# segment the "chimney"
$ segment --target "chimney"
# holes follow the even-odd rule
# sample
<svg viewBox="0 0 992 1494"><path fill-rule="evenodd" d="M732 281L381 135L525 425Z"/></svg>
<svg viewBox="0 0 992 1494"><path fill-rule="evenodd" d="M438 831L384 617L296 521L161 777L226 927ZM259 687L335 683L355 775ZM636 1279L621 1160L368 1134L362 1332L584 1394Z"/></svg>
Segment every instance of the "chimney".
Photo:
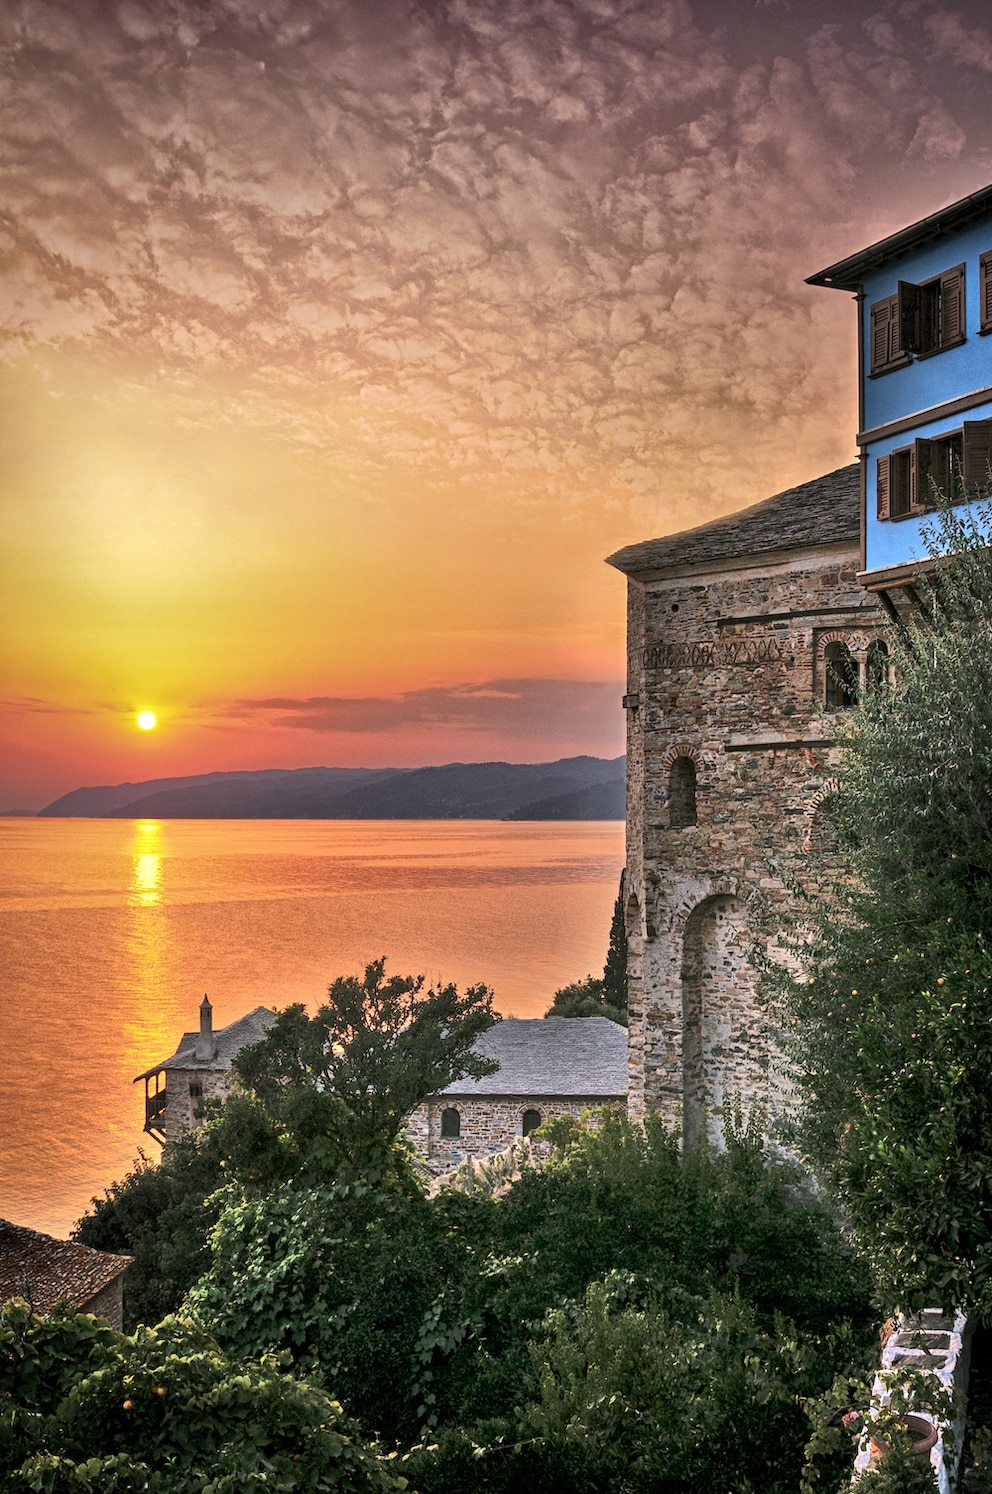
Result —
<svg viewBox="0 0 992 1494"><path fill-rule="evenodd" d="M216 1056L217 1046L213 1033L212 1020L212 1007L206 993L200 1006L200 1032L194 1054L195 1058L202 1061L210 1061Z"/></svg>

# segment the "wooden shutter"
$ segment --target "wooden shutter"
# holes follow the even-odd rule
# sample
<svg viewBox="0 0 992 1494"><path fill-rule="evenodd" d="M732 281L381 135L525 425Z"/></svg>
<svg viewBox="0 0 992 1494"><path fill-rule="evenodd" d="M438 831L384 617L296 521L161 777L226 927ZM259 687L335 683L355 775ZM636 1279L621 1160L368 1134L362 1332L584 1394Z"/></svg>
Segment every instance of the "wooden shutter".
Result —
<svg viewBox="0 0 992 1494"><path fill-rule="evenodd" d="M934 498L931 481L939 483L939 472L934 470L938 464L937 449L941 443L929 439L918 438L914 441L911 474L909 510L911 514L920 514L933 504Z"/></svg>
<svg viewBox="0 0 992 1494"><path fill-rule="evenodd" d="M962 429L962 480L965 488L987 490L992 482L990 471L992 464L992 420L979 421L964 421Z"/></svg>
<svg viewBox="0 0 992 1494"><path fill-rule="evenodd" d="M898 332L898 347L890 346L889 362L899 349L905 352L921 352L921 288L913 283L899 281L897 286L895 328Z"/></svg>
<svg viewBox="0 0 992 1494"><path fill-rule="evenodd" d="M980 279L979 285L980 331L992 331L992 250L980 255L979 263Z"/></svg>
<svg viewBox="0 0 992 1494"><path fill-rule="evenodd" d="M896 519L907 516L911 510L913 486L914 451L910 448L897 451L890 454L890 501L889 508L890 518Z"/></svg>
<svg viewBox="0 0 992 1494"><path fill-rule="evenodd" d="M965 266L963 264L942 273L940 277L940 322L939 345L942 349L965 340L965 307L964 303L965 281Z"/></svg>
<svg viewBox="0 0 992 1494"><path fill-rule="evenodd" d="M877 459L876 478L876 516L879 521L888 520L890 516L890 474L891 458L887 455Z"/></svg>
<svg viewBox="0 0 992 1494"><path fill-rule="evenodd" d="M870 306L870 373L874 374L887 368L889 361L890 336L893 311L893 298L889 297Z"/></svg>

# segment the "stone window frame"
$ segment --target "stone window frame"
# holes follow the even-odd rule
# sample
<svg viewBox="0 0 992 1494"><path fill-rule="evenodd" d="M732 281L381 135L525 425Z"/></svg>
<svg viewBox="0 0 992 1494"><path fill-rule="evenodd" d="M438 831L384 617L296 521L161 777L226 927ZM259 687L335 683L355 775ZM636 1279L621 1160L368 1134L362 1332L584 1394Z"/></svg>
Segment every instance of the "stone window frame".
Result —
<svg viewBox="0 0 992 1494"><path fill-rule="evenodd" d="M868 686L867 673L867 659L869 646L876 641L883 641L877 631L856 631L832 629L815 630L813 652L812 691L815 708L822 712L831 714L839 708L826 706L827 667L826 650L830 643L843 643L849 650L858 675L858 698L862 699ZM890 662L889 669L889 682L891 683L892 667Z"/></svg>
<svg viewBox="0 0 992 1494"><path fill-rule="evenodd" d="M461 1135L461 1128L462 1118L461 1113L455 1106L447 1106L441 1112L439 1126L439 1132L441 1140L452 1140L459 1139ZM454 1116L454 1123L449 1119ZM450 1129L453 1124L455 1129Z"/></svg>
<svg viewBox="0 0 992 1494"><path fill-rule="evenodd" d="M526 1138L543 1122L543 1117L540 1111L533 1107L529 1106L520 1113L520 1135ZM528 1122L531 1117L536 1117L536 1120Z"/></svg>
<svg viewBox="0 0 992 1494"><path fill-rule="evenodd" d="M661 761L661 769L667 776L667 789L666 806L669 815L667 829L678 831L698 824L698 796L701 786L700 777L705 765L704 755L695 744L681 740L671 744ZM671 812L671 777L674 766L680 759L686 759L692 763L695 773L695 782L693 786L693 813L691 818L680 818L677 824L673 822Z"/></svg>

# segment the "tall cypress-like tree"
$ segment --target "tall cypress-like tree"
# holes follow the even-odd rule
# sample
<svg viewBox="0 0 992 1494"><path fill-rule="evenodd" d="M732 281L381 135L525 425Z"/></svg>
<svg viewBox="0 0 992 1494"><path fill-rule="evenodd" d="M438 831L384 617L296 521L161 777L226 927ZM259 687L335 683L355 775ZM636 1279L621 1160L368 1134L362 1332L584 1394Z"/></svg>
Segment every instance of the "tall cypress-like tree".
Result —
<svg viewBox="0 0 992 1494"><path fill-rule="evenodd" d="M627 942L625 912L625 868L621 873L618 891L614 906L610 932L609 945L603 975L603 1000L609 1005L626 1014L628 1005L627 982Z"/></svg>

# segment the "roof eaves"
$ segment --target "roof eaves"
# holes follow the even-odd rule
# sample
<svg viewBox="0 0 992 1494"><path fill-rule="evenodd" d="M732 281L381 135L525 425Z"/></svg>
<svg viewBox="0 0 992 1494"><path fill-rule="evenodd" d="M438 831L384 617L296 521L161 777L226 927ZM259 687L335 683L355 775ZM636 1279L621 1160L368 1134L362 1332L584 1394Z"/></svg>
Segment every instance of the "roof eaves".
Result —
<svg viewBox="0 0 992 1494"><path fill-rule="evenodd" d="M866 273L941 237L992 211L992 183L848 257L807 278L805 284L854 292L860 289Z"/></svg>

